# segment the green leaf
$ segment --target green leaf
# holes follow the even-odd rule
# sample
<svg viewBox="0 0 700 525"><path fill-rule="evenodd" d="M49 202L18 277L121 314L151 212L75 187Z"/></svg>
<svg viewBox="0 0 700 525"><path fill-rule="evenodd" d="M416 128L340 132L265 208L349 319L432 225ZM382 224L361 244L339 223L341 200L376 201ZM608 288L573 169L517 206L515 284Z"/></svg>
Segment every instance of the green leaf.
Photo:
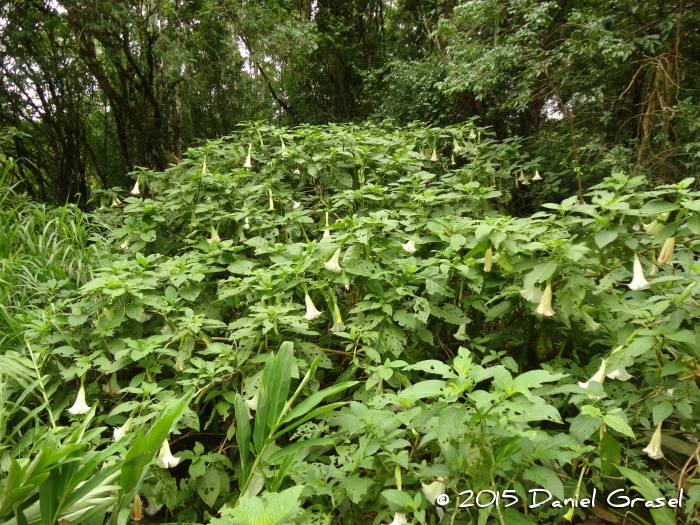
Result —
<svg viewBox="0 0 700 525"><path fill-rule="evenodd" d="M271 464L291 454L293 454L304 448L333 444L335 444L335 440L331 438L316 438L314 439L297 441L281 449L276 451L267 458L267 462Z"/></svg>
<svg viewBox="0 0 700 525"><path fill-rule="evenodd" d="M197 492L202 499L209 507L213 507L220 492L221 488L221 478L217 469L213 468L208 468L202 477L197 481Z"/></svg>
<svg viewBox="0 0 700 525"><path fill-rule="evenodd" d="M524 279L523 288L525 289L533 287L537 283L543 283L554 274L558 267L557 263L553 262L544 262L536 265L531 272L526 275Z"/></svg>
<svg viewBox="0 0 700 525"><path fill-rule="evenodd" d="M603 422L607 425L614 430L623 434L631 438L635 437L634 433L629 425L621 418L615 415L603 415Z"/></svg>
<svg viewBox="0 0 700 525"><path fill-rule="evenodd" d="M236 439L241 463L242 473L239 477L239 488L242 488L242 484L248 475L248 465L247 467L251 435L251 427L248 415L248 411L244 401L238 392L235 397L234 404L236 423Z"/></svg>
<svg viewBox="0 0 700 525"><path fill-rule="evenodd" d="M617 467L621 474L634 483L633 488L639 492L646 500L652 500L663 497L659 490L655 487L651 480L646 476L626 467L618 466ZM675 525L676 521L672 512L667 506L654 509L649 509L656 525Z"/></svg>
<svg viewBox="0 0 700 525"><path fill-rule="evenodd" d="M564 488L562 483L558 476L552 471L542 466L536 465L531 468L525 470L524 474L532 481L538 484L553 494L556 499L563 500L564 498Z"/></svg>
<svg viewBox="0 0 700 525"><path fill-rule="evenodd" d="M654 406L653 413L653 417L654 425L657 426L670 416L673 412L673 406L670 402L666 401L662 401Z"/></svg>
<svg viewBox="0 0 700 525"><path fill-rule="evenodd" d="M598 247L602 248L607 245L614 241L618 236L618 231L613 231L606 230L595 233L595 241Z"/></svg>
<svg viewBox="0 0 700 525"><path fill-rule="evenodd" d="M407 493L400 490L393 489L390 489L382 491L382 495L391 503L399 507L406 509L414 509L414 502L412 498Z"/></svg>

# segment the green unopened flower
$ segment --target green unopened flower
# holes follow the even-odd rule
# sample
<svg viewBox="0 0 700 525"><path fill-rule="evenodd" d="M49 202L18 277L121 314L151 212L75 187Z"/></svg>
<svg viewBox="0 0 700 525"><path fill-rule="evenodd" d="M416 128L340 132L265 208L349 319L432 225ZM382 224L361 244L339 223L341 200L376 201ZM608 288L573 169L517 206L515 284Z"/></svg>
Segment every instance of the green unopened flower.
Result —
<svg viewBox="0 0 700 525"><path fill-rule="evenodd" d="M653 236L657 235L662 229L666 222L671 212L667 212L662 214L656 219L649 224L644 226L646 233Z"/></svg>
<svg viewBox="0 0 700 525"><path fill-rule="evenodd" d="M575 510L574 507L571 507L567 513L563 516L564 519L568 521L572 521L574 514Z"/></svg>
<svg viewBox="0 0 700 525"><path fill-rule="evenodd" d="M325 212L325 224L326 228L324 229L323 238L327 238L331 237L331 234L329 228L328 230L329 224L328 212Z"/></svg>
<svg viewBox="0 0 700 525"><path fill-rule="evenodd" d="M659 423L653 435L649 444L643 451L649 455L652 459L660 459L665 457L661 449L662 431L662 423Z"/></svg>
<svg viewBox="0 0 700 525"><path fill-rule="evenodd" d="M275 210L274 206L274 202L272 197L272 193L271 190L268 190L269 196L269 211L273 211Z"/></svg>
<svg viewBox="0 0 700 525"><path fill-rule="evenodd" d="M102 384L103 391L108 395L115 395L119 393L121 389L118 384L116 374L112 374L108 383Z"/></svg>
<svg viewBox="0 0 700 525"><path fill-rule="evenodd" d="M675 237L669 237L665 242L657 259L658 264L666 264L670 263L672 259L675 246Z"/></svg>
<svg viewBox="0 0 700 525"><path fill-rule="evenodd" d="M326 269L335 273L341 273L342 269L339 264L339 258L341 253L342 247L339 247L335 252L330 260L324 263L324 266Z"/></svg>
<svg viewBox="0 0 700 525"><path fill-rule="evenodd" d="M633 277L632 281L628 285L628 287L633 290L640 290L644 288L648 285L648 281L645 279L642 265L636 253L635 254L633 266Z"/></svg>
<svg viewBox="0 0 700 525"><path fill-rule="evenodd" d="M538 306L534 312L543 316L553 317L555 313L552 308L552 287L549 281L544 291L540 302Z"/></svg>
<svg viewBox="0 0 700 525"><path fill-rule="evenodd" d="M174 370L180 372L184 371L185 367L183 358L181 356L177 356L174 366Z"/></svg>

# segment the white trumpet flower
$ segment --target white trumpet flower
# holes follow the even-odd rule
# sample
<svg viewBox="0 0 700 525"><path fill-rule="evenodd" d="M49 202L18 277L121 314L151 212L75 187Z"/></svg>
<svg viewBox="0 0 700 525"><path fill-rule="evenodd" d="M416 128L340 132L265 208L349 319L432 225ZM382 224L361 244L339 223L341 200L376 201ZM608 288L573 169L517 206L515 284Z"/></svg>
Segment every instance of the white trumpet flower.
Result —
<svg viewBox="0 0 700 525"><path fill-rule="evenodd" d="M653 459L660 459L665 457L661 449L662 431L661 433L662 426L661 422L657 427L653 435L649 444L643 451L649 455Z"/></svg>
<svg viewBox="0 0 700 525"><path fill-rule="evenodd" d="M521 296L526 300L532 303L538 303L541 301L543 294L543 289L533 286L526 289L520 290Z"/></svg>
<svg viewBox="0 0 700 525"><path fill-rule="evenodd" d="M163 443L163 444L158 454L158 459L160 459L164 468L168 468L175 467L179 463L180 459L172 455L167 438Z"/></svg>
<svg viewBox="0 0 700 525"><path fill-rule="evenodd" d="M665 242L657 259L658 264L666 264L670 263L672 259L675 246L675 237L669 237Z"/></svg>
<svg viewBox="0 0 700 525"><path fill-rule="evenodd" d="M492 266L492 264L493 252L491 247L488 247L485 253L484 264L484 272L491 272Z"/></svg>
<svg viewBox="0 0 700 525"><path fill-rule="evenodd" d="M594 320L585 310L581 310L581 316L585 324L587 331L595 331L599 329L601 325Z"/></svg>
<svg viewBox="0 0 700 525"><path fill-rule="evenodd" d="M117 441L126 435L129 430L131 429L132 425L132 418L130 417L123 426L119 427L115 427L113 430L113 436L115 441Z"/></svg>
<svg viewBox="0 0 700 525"><path fill-rule="evenodd" d="M293 201L293 209L299 209L301 206L301 202Z"/></svg>
<svg viewBox="0 0 700 525"><path fill-rule="evenodd" d="M477 138L476 135L473 130L471 130L469 135L469 139L472 140L476 139Z"/></svg>
<svg viewBox="0 0 700 525"><path fill-rule="evenodd" d="M84 386L81 384L77 397L72 407L67 411L73 415L81 415L86 413L90 410L90 406L86 405L86 398Z"/></svg>
<svg viewBox="0 0 700 525"><path fill-rule="evenodd" d="M536 174L532 177L531 182L536 182L542 180L542 178L540 175L538 170L536 170L535 173Z"/></svg>
<svg viewBox="0 0 700 525"><path fill-rule="evenodd" d="M248 153L243 167L246 168L252 168L251 156L251 152L252 144L250 144L248 149Z"/></svg>
<svg viewBox="0 0 700 525"><path fill-rule="evenodd" d="M139 185L138 180L137 180L133 188L130 192L133 195L140 195Z"/></svg>
<svg viewBox="0 0 700 525"><path fill-rule="evenodd" d="M437 153L435 147L432 152L431 158L430 160L434 162L438 161Z"/></svg>
<svg viewBox="0 0 700 525"><path fill-rule="evenodd" d="M173 367L175 371L181 372L185 370L184 362L183 358L180 356L178 356Z"/></svg>
<svg viewBox="0 0 700 525"><path fill-rule="evenodd" d="M458 153L463 149L460 145L458 141L455 139L453 139L453 151L454 153Z"/></svg>
<svg viewBox="0 0 700 525"><path fill-rule="evenodd" d="M99 209L102 210L106 209L107 208L105 200L101 200Z"/></svg>
<svg viewBox="0 0 700 525"><path fill-rule="evenodd" d="M331 332L347 332L347 327L343 323L341 316L340 311L336 303L334 301L333 308L333 313L334 325L330 328Z"/></svg>
<svg viewBox="0 0 700 525"><path fill-rule="evenodd" d="M115 208L123 205L122 201L119 200L121 199L115 198L114 198L112 202L111 207Z"/></svg>
<svg viewBox="0 0 700 525"><path fill-rule="evenodd" d="M581 388L588 389L590 382L596 381L602 384L605 378L605 374L606 364L605 360L602 360L601 364L597 372L586 382L579 382L578 384Z"/></svg>
<svg viewBox="0 0 700 525"><path fill-rule="evenodd" d="M622 381L627 381L634 377L628 373L624 367L621 367L605 375L610 379L616 379Z"/></svg>
<svg viewBox="0 0 700 525"><path fill-rule="evenodd" d="M422 489L424 494L429 502L434 505L437 498L439 496L445 492L445 484L441 477L437 480L427 485L422 483Z"/></svg>
<svg viewBox="0 0 700 525"><path fill-rule="evenodd" d="M250 217L246 217L244 222L243 229L247 230L250 229L249 218Z"/></svg>
<svg viewBox="0 0 700 525"><path fill-rule="evenodd" d="M120 248L125 249L129 248L129 246L130 244L128 240L125 240L120 246Z"/></svg>
<svg viewBox="0 0 700 525"><path fill-rule="evenodd" d="M150 516L156 514L163 506L163 504L158 504L155 497L146 497L148 505L144 510Z"/></svg>
<svg viewBox="0 0 700 525"><path fill-rule="evenodd" d="M308 294L305 294L305 298L306 312L304 319L311 321L321 316L324 312L317 310L311 298Z"/></svg>
<svg viewBox="0 0 700 525"><path fill-rule="evenodd" d="M410 523L407 519L406 514L402 513L395 513L394 517L392 522L387 525L405 525Z"/></svg>
<svg viewBox="0 0 700 525"><path fill-rule="evenodd" d="M463 341L467 340L466 331L466 324L460 324L458 328L458 330L454 335L455 339L459 341Z"/></svg>
<svg viewBox="0 0 700 525"><path fill-rule="evenodd" d="M644 288L648 285L648 281L645 279L642 265L636 253L633 266L633 277L632 281L628 285L628 287L633 290L640 290Z"/></svg>
<svg viewBox="0 0 700 525"><path fill-rule="evenodd" d="M288 156L289 154L285 145L282 139L281 140L281 145L282 143L281 150L281 155L284 157Z"/></svg>
<svg viewBox="0 0 700 525"><path fill-rule="evenodd" d="M662 214L656 219L649 224L644 226L646 233L652 236L657 235L662 229L664 225L670 214L671 213L667 212Z"/></svg>
<svg viewBox="0 0 700 525"><path fill-rule="evenodd" d="M335 273L341 273L342 269L339 264L339 259L341 252L342 247L339 247L335 252L330 260L324 263L324 266L326 269Z"/></svg>
<svg viewBox="0 0 700 525"><path fill-rule="evenodd" d="M326 228L324 229L323 238L327 238L331 237L331 234L329 228L328 230L329 223L328 216L328 212L326 212L325 215L325 226Z"/></svg>
<svg viewBox="0 0 700 525"><path fill-rule="evenodd" d="M211 237L206 241L210 243L214 242L221 242L221 240L215 227L212 224L211 229Z"/></svg>
<svg viewBox="0 0 700 525"><path fill-rule="evenodd" d="M546 287L544 291L540 302L536 309L535 308L535 313L542 315L542 316L553 317L555 313L552 308L552 288L551 283L548 282Z"/></svg>
<svg viewBox="0 0 700 525"><path fill-rule="evenodd" d="M108 383L102 384L103 391L108 395L115 395L119 393L121 389L118 384L116 374L112 374Z"/></svg>
<svg viewBox="0 0 700 525"><path fill-rule="evenodd" d="M406 243L401 245L404 251L405 251L410 254L417 252L414 240L410 239Z"/></svg>

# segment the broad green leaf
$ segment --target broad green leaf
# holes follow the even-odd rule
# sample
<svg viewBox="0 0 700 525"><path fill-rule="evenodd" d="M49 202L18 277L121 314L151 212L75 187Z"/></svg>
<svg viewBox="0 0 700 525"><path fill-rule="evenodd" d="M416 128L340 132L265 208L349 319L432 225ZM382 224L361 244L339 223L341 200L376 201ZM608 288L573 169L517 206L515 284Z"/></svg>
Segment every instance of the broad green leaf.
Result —
<svg viewBox="0 0 700 525"><path fill-rule="evenodd" d="M648 477L627 467L617 466L621 474L634 483L634 488L647 500L652 500L664 497ZM667 506L654 509L649 509L656 525L674 525L676 521L672 511Z"/></svg>

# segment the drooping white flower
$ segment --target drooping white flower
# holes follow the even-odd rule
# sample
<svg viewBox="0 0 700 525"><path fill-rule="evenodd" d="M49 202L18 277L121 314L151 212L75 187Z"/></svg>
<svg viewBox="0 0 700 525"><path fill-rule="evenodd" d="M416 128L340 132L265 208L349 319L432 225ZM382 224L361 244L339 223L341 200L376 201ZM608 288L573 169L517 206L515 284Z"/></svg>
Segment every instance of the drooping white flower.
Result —
<svg viewBox="0 0 700 525"><path fill-rule="evenodd" d="M339 247L334 253L331 259L323 264L326 269L335 273L341 273L342 269L339 264L339 259L341 252L342 247Z"/></svg>
<svg viewBox="0 0 700 525"><path fill-rule="evenodd" d="M288 156L289 153L288 152L284 142L281 138L280 140L281 140L282 147L281 145L281 155L284 157Z"/></svg>
<svg viewBox="0 0 700 525"><path fill-rule="evenodd" d="M251 168L252 168L251 156L251 152L252 144L249 144L249 146L247 156L243 167L248 169Z"/></svg>
<svg viewBox="0 0 700 525"><path fill-rule="evenodd" d="M125 240L120 246L120 248L125 249L129 248L129 246L130 244L128 240Z"/></svg>
<svg viewBox="0 0 700 525"><path fill-rule="evenodd" d="M305 294L306 313L304 319L310 321L315 319L321 316L323 312L316 309L316 308L311 298L308 294Z"/></svg>
<svg viewBox="0 0 700 525"><path fill-rule="evenodd" d="M626 370L625 367L620 367L605 375L610 379L615 379L623 381L627 381L633 378Z"/></svg>
<svg viewBox="0 0 700 525"><path fill-rule="evenodd" d="M249 218L250 217L246 217L244 222L243 229L247 230L250 229Z"/></svg>
<svg viewBox="0 0 700 525"><path fill-rule="evenodd" d="M585 310L581 310L581 316L585 324L587 331L595 331L599 329L601 325L594 320Z"/></svg>
<svg viewBox="0 0 700 525"><path fill-rule="evenodd" d="M431 158L430 160L434 162L438 161L437 153L435 147L432 151Z"/></svg>
<svg viewBox="0 0 700 525"><path fill-rule="evenodd" d="M275 210L274 203L271 190L268 191L269 195L269 211L273 211Z"/></svg>
<svg viewBox="0 0 700 525"><path fill-rule="evenodd" d="M657 259L658 264L666 264L670 263L672 259L675 246L675 237L669 237L665 242Z"/></svg>
<svg viewBox="0 0 700 525"><path fill-rule="evenodd" d="M139 185L138 180L137 180L133 188L130 192L133 195L140 195Z"/></svg>
<svg viewBox="0 0 700 525"><path fill-rule="evenodd" d="M422 489L427 499L430 503L434 505L437 498L439 496L445 492L445 484L441 477L437 480L427 485L422 483Z"/></svg>
<svg viewBox="0 0 700 525"><path fill-rule="evenodd" d="M115 208L123 205L122 201L119 200L121 199L115 198L114 198L112 202L111 207Z"/></svg>
<svg viewBox="0 0 700 525"><path fill-rule="evenodd" d="M401 245L404 250L405 251L410 254L412 254L416 252L416 248L414 240L410 239L406 243Z"/></svg>
<svg viewBox="0 0 700 525"><path fill-rule="evenodd" d="M101 199L100 204L99 210L103 210L107 208L106 203L107 202L103 199Z"/></svg>
<svg viewBox="0 0 700 525"><path fill-rule="evenodd" d="M180 459L172 455L170 449L169 444L167 438L163 443L163 444L158 454L158 459L160 459L164 468L168 468L175 467L179 463Z"/></svg>
<svg viewBox="0 0 700 525"><path fill-rule="evenodd" d="M661 449L662 431L661 433L662 426L661 422L657 427L653 435L649 444L643 451L649 455L653 459L660 459L665 457Z"/></svg>
<svg viewBox="0 0 700 525"><path fill-rule="evenodd" d="M333 307L333 313L334 325L330 328L331 332L347 332L347 327L343 323L339 309L336 302L334 300Z"/></svg>
<svg viewBox="0 0 700 525"><path fill-rule="evenodd" d="M458 330L454 335L455 339L459 341L463 341L467 340L466 331L466 324L460 324L458 328Z"/></svg>
<svg viewBox="0 0 700 525"><path fill-rule="evenodd" d="M662 214L656 219L649 224L644 226L646 233L652 236L656 235L661 231L664 226L666 221L671 213L667 212Z"/></svg>
<svg viewBox="0 0 700 525"><path fill-rule="evenodd" d="M327 238L331 237L331 234L329 228L328 230L329 225L329 221L328 212L326 212L325 215L325 226L326 228L324 229L323 238Z"/></svg>
<svg viewBox="0 0 700 525"><path fill-rule="evenodd" d="M132 425L132 418L130 417L123 426L119 427L115 427L113 430L113 436L115 441L117 441L126 435L129 430L131 429Z"/></svg>
<svg viewBox="0 0 700 525"><path fill-rule="evenodd" d="M121 389L118 384L116 374L112 374L108 383L102 384L103 391L108 395L115 395L119 393Z"/></svg>
<svg viewBox="0 0 700 525"><path fill-rule="evenodd" d="M83 387L82 383L80 388L75 401L72 407L67 410L73 415L81 415L86 413L90 410L90 406L86 405L86 398L84 386Z"/></svg>
<svg viewBox="0 0 700 525"><path fill-rule="evenodd" d="M485 254L484 263L484 272L491 272L492 266L492 261L493 255L492 248L490 247L486 250Z"/></svg>
<svg viewBox="0 0 700 525"><path fill-rule="evenodd" d="M552 288L551 283L548 282L546 287L542 295L541 301L534 312L543 316L551 317L555 315L555 313L552 308Z"/></svg>
<svg viewBox="0 0 700 525"><path fill-rule="evenodd" d="M633 290L640 290L644 288L648 285L648 281L645 279L642 265L636 253L633 266L633 277L632 281L628 285L628 287Z"/></svg>
<svg viewBox="0 0 700 525"><path fill-rule="evenodd" d="M299 209L301 206L301 202L293 201L293 209Z"/></svg>
<svg viewBox="0 0 700 525"><path fill-rule="evenodd" d="M163 507L162 503L158 504L155 497L146 497L148 505L144 510L150 516L155 514Z"/></svg>
<svg viewBox="0 0 700 525"><path fill-rule="evenodd" d="M213 242L221 242L221 240L215 227L212 224L211 229L211 237L206 241L211 244Z"/></svg>
<svg viewBox="0 0 700 525"><path fill-rule="evenodd" d="M458 153L463 149L459 143L456 138L454 139L453 140L453 151L454 153Z"/></svg>
<svg viewBox="0 0 700 525"><path fill-rule="evenodd" d="M605 378L605 374L606 364L605 360L603 359L599 368L597 372L586 382L579 382L578 385L582 388L586 389L589 387L589 383L594 381L598 382L602 384Z"/></svg>
<svg viewBox="0 0 700 525"><path fill-rule="evenodd" d="M536 182L542 180L542 178L540 175L538 170L536 170L534 175L531 180L531 182Z"/></svg>
<svg viewBox="0 0 700 525"><path fill-rule="evenodd" d="M185 370L184 362L183 358L181 356L177 356L175 363L173 367L175 371L181 372Z"/></svg>
<svg viewBox="0 0 700 525"><path fill-rule="evenodd" d="M395 513L394 517L392 522L387 525L403 525L411 523L407 520L406 514L402 513Z"/></svg>
<svg viewBox="0 0 700 525"><path fill-rule="evenodd" d="M539 303L541 300L543 295L543 291L541 288L534 286L526 289L520 290L521 296L526 300L532 303Z"/></svg>

